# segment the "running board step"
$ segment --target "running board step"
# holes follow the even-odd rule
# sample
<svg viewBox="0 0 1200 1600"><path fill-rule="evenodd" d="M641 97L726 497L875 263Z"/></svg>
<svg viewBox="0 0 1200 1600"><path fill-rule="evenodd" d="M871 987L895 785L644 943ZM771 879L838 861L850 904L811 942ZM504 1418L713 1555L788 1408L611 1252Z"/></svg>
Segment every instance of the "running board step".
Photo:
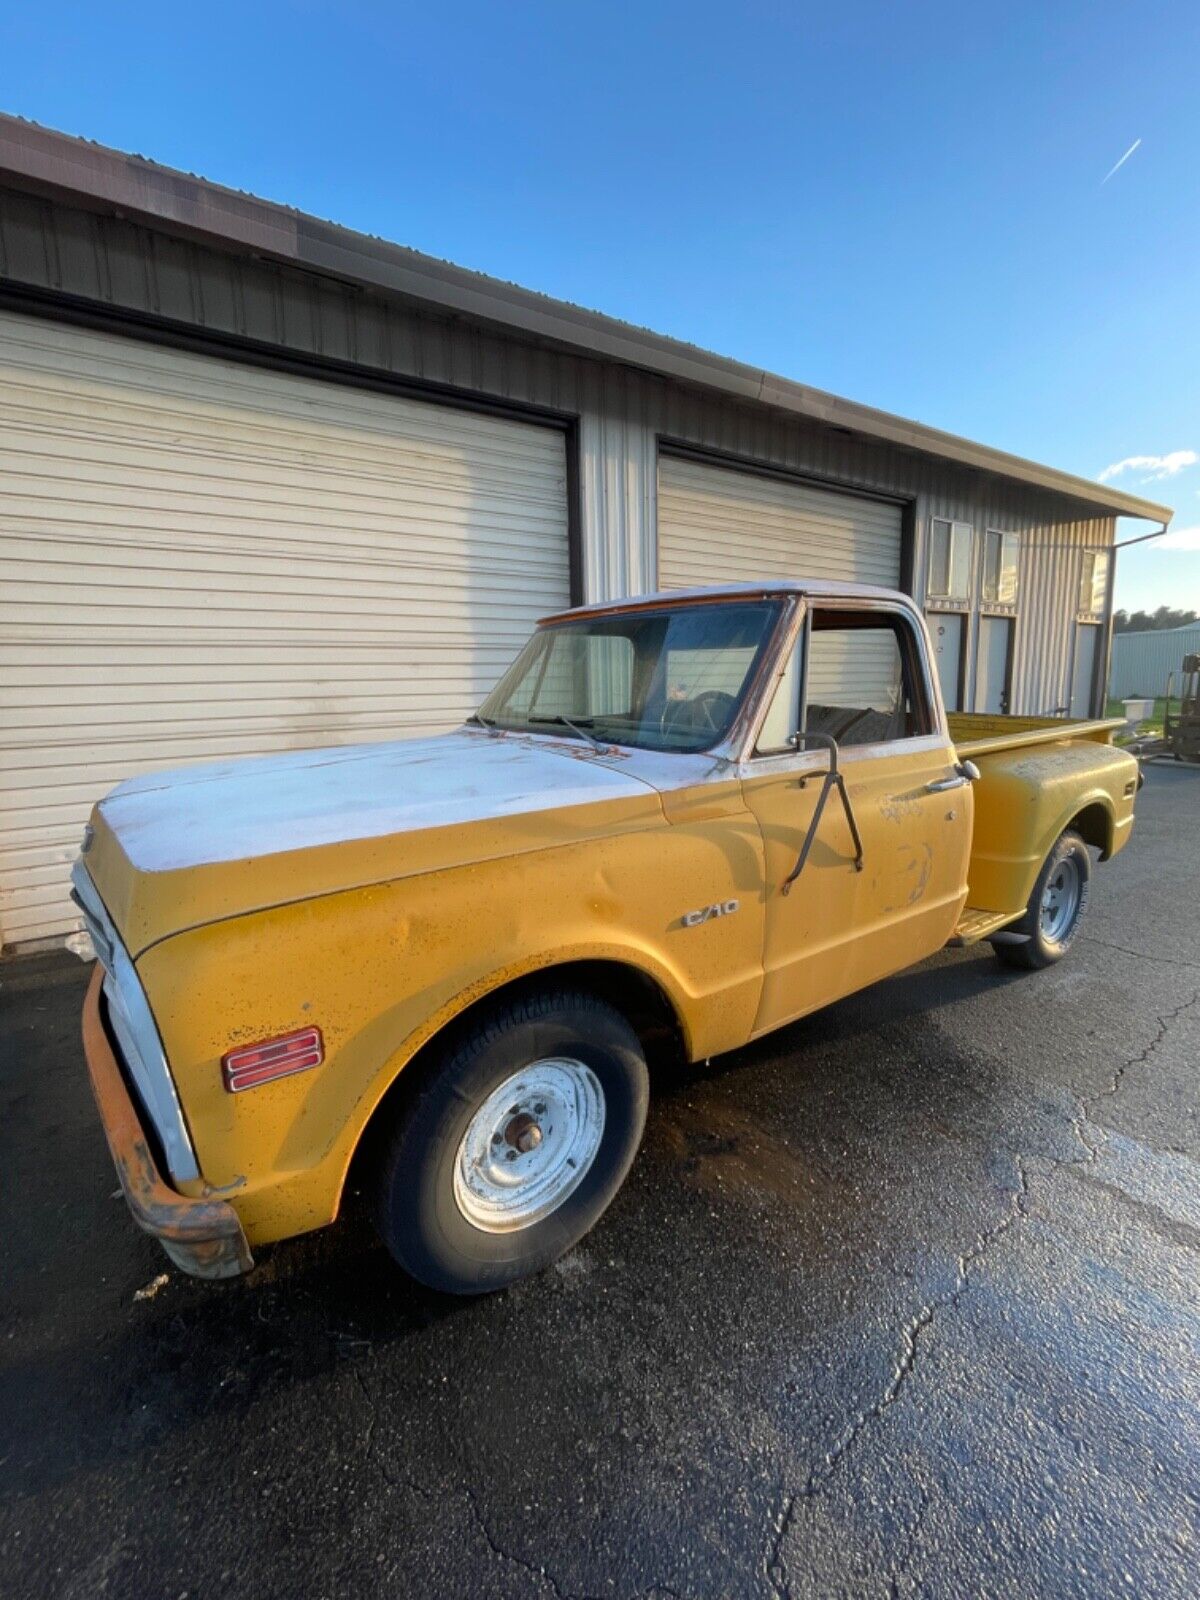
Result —
<svg viewBox="0 0 1200 1600"><path fill-rule="evenodd" d="M953 934L947 942L950 947L965 947L981 942L1016 920L1020 914L1002 913L967 906L963 911ZM1022 935L1015 938L1023 942Z"/></svg>

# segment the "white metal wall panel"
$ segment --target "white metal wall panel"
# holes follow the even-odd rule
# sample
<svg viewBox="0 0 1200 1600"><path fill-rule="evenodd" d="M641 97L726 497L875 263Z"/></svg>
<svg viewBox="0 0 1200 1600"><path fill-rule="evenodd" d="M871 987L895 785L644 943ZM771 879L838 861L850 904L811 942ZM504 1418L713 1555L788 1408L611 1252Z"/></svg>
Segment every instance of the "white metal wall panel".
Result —
<svg viewBox="0 0 1200 1600"><path fill-rule="evenodd" d="M1200 623L1173 629L1119 633L1114 636L1108 694L1115 698L1158 696L1164 695L1169 674L1175 674L1175 695L1180 691L1181 666L1184 656L1200 652Z"/></svg>
<svg viewBox="0 0 1200 1600"><path fill-rule="evenodd" d="M846 580L897 587L900 579L902 513L897 505L814 488L783 479L733 470L666 454L659 461L658 488L659 577L663 588L686 587L770 578L813 578Z"/></svg>
<svg viewBox="0 0 1200 1600"><path fill-rule="evenodd" d="M79 925L67 898L67 868L92 801L124 776L181 762L438 730L455 724L484 696L541 615L569 604L565 445L556 430L273 372L5 313L0 316L0 929L11 944L55 934Z"/></svg>

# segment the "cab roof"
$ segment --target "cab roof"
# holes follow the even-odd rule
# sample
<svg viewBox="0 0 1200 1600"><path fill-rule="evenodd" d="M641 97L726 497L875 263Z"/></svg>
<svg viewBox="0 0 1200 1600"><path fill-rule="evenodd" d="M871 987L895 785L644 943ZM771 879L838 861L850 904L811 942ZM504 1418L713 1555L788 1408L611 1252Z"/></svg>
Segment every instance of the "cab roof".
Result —
<svg viewBox="0 0 1200 1600"><path fill-rule="evenodd" d="M733 583L696 588L661 590L649 594L625 597L572 608L540 618L539 626L591 616L681 605L797 595L898 602L911 608L913 604L911 597L890 588L837 580L790 578L772 578L759 581Z"/></svg>

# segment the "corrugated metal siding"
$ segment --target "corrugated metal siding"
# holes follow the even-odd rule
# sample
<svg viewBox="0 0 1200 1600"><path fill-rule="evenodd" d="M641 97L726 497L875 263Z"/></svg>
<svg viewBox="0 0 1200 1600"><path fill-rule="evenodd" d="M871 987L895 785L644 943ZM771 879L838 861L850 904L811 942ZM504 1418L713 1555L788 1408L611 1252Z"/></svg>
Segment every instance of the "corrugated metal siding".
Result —
<svg viewBox="0 0 1200 1600"><path fill-rule="evenodd" d="M1011 714L1019 715L1047 715L1070 706L1077 605L1082 575L1084 549L1104 548L1112 543L1113 520L1104 518L1023 530L1021 552Z"/></svg>
<svg viewBox="0 0 1200 1600"><path fill-rule="evenodd" d="M587 599L608 599L648 592L656 586L656 438L646 411L645 387L638 374L585 365L580 373L576 398L581 409L579 432L581 464L581 520L588 535L583 543L584 593Z"/></svg>
<svg viewBox="0 0 1200 1600"><path fill-rule="evenodd" d="M92 802L125 776L188 761L409 734L451 727L479 703L543 614L569 603L564 439L561 431L297 377L0 312L0 899L6 941L28 941L77 926L65 875Z"/></svg>
<svg viewBox="0 0 1200 1600"><path fill-rule="evenodd" d="M1178 694L1182 659L1188 654L1200 653L1200 623L1175 629L1120 633L1114 635L1108 694L1114 698L1160 696L1164 694L1168 676L1174 672Z"/></svg>

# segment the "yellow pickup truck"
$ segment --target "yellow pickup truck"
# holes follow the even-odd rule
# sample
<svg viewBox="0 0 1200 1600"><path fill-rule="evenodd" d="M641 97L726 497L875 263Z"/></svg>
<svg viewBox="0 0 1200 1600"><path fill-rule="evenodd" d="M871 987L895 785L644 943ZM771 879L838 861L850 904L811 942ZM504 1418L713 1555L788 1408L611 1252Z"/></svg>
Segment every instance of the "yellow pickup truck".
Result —
<svg viewBox="0 0 1200 1600"><path fill-rule="evenodd" d="M337 1217L352 1160L372 1193L380 1235L404 1269L438 1290L470 1294L501 1287L550 1264L599 1220L633 1163L646 1115L650 1063L668 1052L691 1062L727 1052L952 944L990 940L1005 965L1037 970L1067 953L1087 905L1093 851L1105 861L1128 841L1139 774L1135 760L1111 744L1115 723L945 715L921 613L899 592L819 582L766 582L597 605L547 618L475 716L448 735L196 766L124 782L95 807L75 870L75 895L99 957L83 1016L89 1075L132 1214L187 1272L222 1278L251 1268L251 1248L320 1227Z"/></svg>

